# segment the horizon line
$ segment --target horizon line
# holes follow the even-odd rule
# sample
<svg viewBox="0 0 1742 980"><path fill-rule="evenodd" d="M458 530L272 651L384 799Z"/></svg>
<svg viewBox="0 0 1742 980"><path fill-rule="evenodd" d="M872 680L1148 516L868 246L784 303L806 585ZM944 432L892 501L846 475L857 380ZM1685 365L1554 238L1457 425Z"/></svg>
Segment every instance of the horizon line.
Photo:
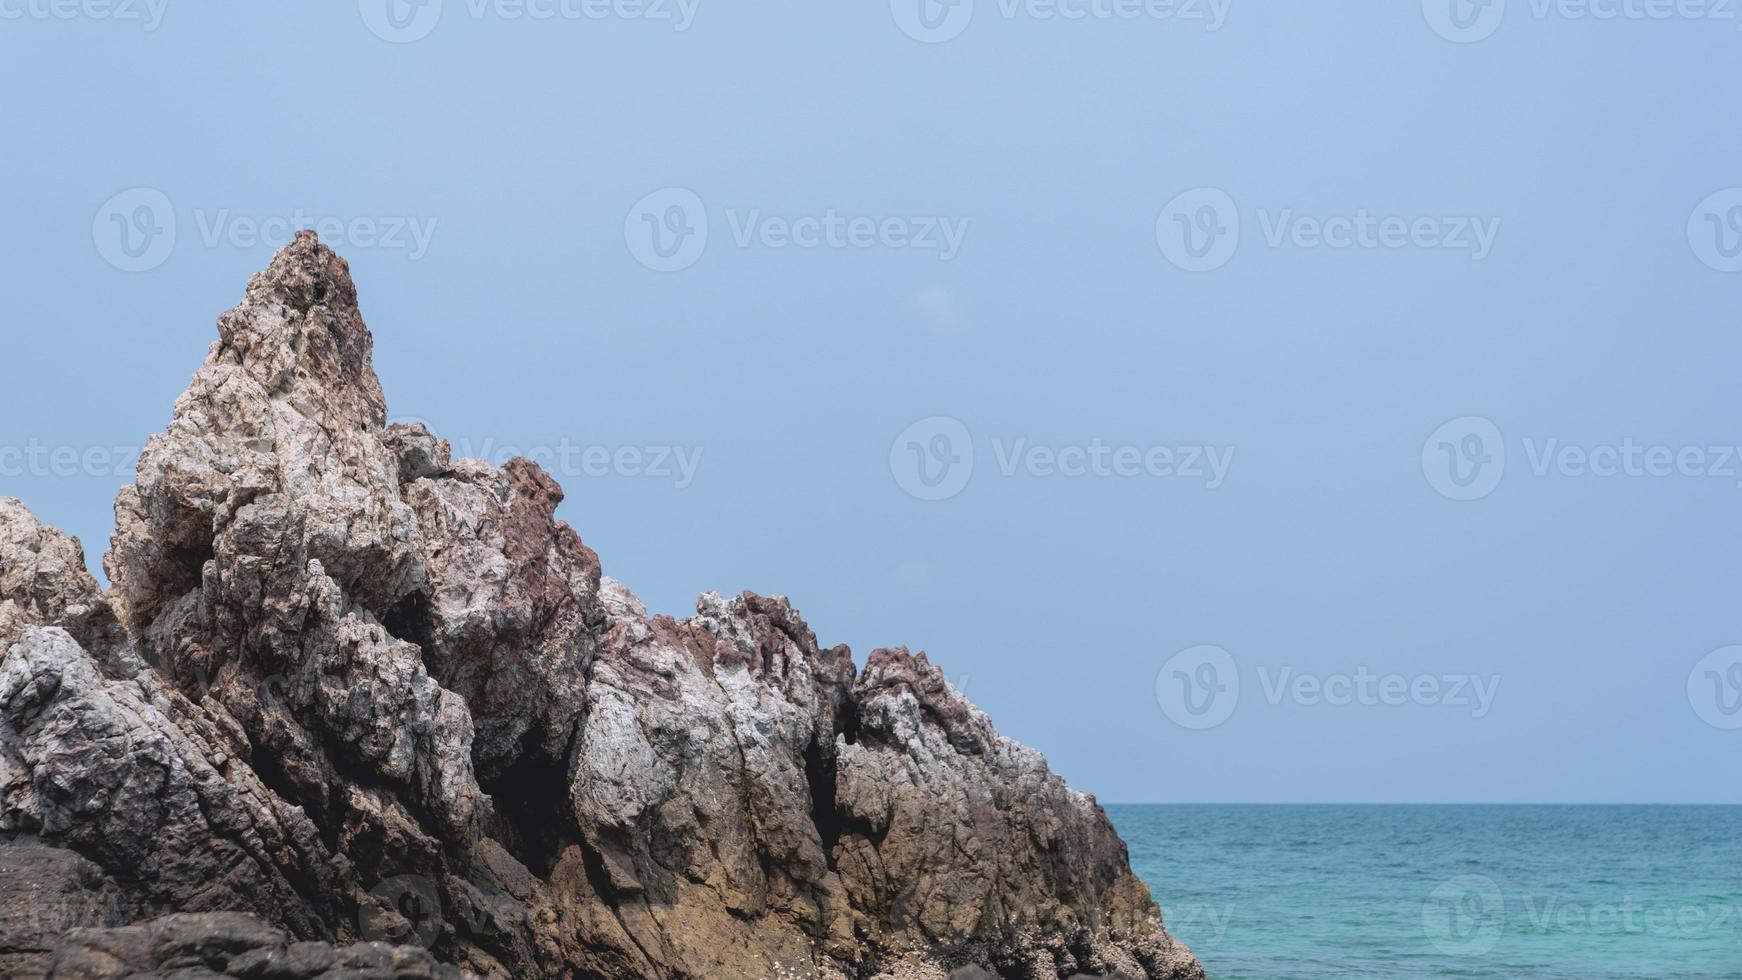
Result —
<svg viewBox="0 0 1742 980"><path fill-rule="evenodd" d="M1103 807L1113 806L1134 807L1143 806L1166 807L1206 806L1298 807L1319 806L1364 807L1425 807L1429 806L1488 807L1613 807L1626 806L1651 807L1742 807L1742 802L1528 802L1367 802L1183 801L1155 802L1103 802L1096 800Z"/></svg>

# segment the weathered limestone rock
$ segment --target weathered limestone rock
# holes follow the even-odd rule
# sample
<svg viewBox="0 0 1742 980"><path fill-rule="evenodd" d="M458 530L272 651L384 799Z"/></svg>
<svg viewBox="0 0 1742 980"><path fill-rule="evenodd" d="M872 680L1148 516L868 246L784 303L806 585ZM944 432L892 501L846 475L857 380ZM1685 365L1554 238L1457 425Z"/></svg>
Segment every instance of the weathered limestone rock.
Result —
<svg viewBox="0 0 1742 980"><path fill-rule="evenodd" d="M841 745L837 798L838 816L846 829L837 852L855 907L870 910L896 931L922 935L952 960L995 964L1008 973L1010 960L1028 964L1031 976L1120 973L1129 976L1191 976L1197 965L1187 949L1165 933L1146 889L1130 872L1127 849L1092 798L1070 790L1038 752L999 736L986 716L955 691L926 657L901 650L874 651L853 692L859 719L857 743Z"/></svg>
<svg viewBox="0 0 1742 980"><path fill-rule="evenodd" d="M27 625L53 625L68 629L82 644L100 654L108 654L125 645L125 638L99 585L86 569L84 552L78 541L40 523L18 499L0 497L0 651L18 641Z"/></svg>
<svg viewBox="0 0 1742 980"><path fill-rule="evenodd" d="M861 675L845 647L823 648L786 598L702 596L692 619L652 617L555 513L563 491L534 463L452 460L449 446L421 425L391 425L346 264L305 234L250 282L244 304L219 319L219 338L117 501L107 596L86 573L77 543L41 526L15 501L0 504L0 832L30 843L0 844L0 880L0 917L17 894L66 894L56 940L0 920L0 955L66 976L375 976L604 977L734 980L944 977L962 969L1022 980L1118 975L1155 980L1203 977L1191 954L1171 938L1100 807L1052 774L1039 754L1005 739L920 655L877 650Z"/></svg>

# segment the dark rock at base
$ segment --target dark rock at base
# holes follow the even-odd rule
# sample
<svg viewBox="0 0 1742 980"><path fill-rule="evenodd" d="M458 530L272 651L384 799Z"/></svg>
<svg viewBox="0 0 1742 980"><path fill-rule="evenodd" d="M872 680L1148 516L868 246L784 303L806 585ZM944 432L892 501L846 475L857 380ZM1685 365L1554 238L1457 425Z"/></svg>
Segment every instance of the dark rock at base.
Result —
<svg viewBox="0 0 1742 980"><path fill-rule="evenodd" d="M0 976L11 978L34 978L46 975L50 954L69 932L77 928L116 926L126 923L126 902L121 892L99 867L69 850L41 846L27 840L0 845Z"/></svg>
<svg viewBox="0 0 1742 980"><path fill-rule="evenodd" d="M293 942L284 933L252 915L225 913L169 915L146 923L118 928L72 930L63 937L49 963L50 980L83 980L233 978L240 980L458 980L463 976L456 968L439 964L425 949L369 943L337 948L323 943Z"/></svg>

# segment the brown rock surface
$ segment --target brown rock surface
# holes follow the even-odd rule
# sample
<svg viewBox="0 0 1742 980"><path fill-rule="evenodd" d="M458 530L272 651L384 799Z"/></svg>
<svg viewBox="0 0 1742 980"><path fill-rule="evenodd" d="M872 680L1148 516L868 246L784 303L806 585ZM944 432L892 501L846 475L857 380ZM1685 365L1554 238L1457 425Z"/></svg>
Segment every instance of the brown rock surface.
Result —
<svg viewBox="0 0 1742 980"><path fill-rule="evenodd" d="M824 648L785 598L702 596L692 619L652 617L555 513L563 491L537 466L518 459L499 469L461 459L423 426L391 426L346 264L306 234L280 252L219 324L220 337L118 499L106 597L85 572L78 543L41 526L16 502L0 501L0 831L34 842L0 846L31 857L0 862L0 914L30 887L70 895L64 925L108 926L44 943L42 930L0 922L0 956L58 957L55 976L188 975L268 977L442 976L435 963L493 977L825 978L922 977L970 967L1024 980L1090 975L1194 979L1203 971L1170 935L1100 807L1050 772L1039 753L1007 740L920 655L877 650L861 675L845 647Z"/></svg>

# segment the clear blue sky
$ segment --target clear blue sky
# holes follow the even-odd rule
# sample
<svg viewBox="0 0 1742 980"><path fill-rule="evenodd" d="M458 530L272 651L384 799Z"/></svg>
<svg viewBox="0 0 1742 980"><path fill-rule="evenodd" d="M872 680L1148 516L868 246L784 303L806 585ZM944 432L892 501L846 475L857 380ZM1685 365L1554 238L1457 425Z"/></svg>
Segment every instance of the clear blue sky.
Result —
<svg viewBox="0 0 1742 980"><path fill-rule="evenodd" d="M6 380L0 401L0 489L84 540L94 566L111 531L115 467L32 463L17 450L132 446L159 428L243 287L289 222L339 220L393 409L476 451L569 446L564 515L655 611L686 614L700 591L788 593L826 643L926 648L1007 731L1105 801L1742 801L1734 773L1742 657L1715 651L1742 642L1742 463L1708 450L1740 444L1736 252L1742 221L1742 140L1731 104L1742 37L1733 18L1601 19L1527 4L1437 12L1414 3L1248 4L1175 10L1103 3L1080 19L1045 18L1047 7L978 0L977 9L797 2L558 8L550 19L473 0L387 12L379 4L170 4L118 21L99 3L3 0L0 27L6 149L0 158ZM1559 452L1590 449L1700 451L1668 476L1600 476ZM589 446L701 449L688 482L673 461L581 452ZM1363 672L1411 686L1399 705L1350 695ZM1181 475L1195 446L1232 453L1219 480ZM1500 678L1483 712L1467 684Z"/></svg>

